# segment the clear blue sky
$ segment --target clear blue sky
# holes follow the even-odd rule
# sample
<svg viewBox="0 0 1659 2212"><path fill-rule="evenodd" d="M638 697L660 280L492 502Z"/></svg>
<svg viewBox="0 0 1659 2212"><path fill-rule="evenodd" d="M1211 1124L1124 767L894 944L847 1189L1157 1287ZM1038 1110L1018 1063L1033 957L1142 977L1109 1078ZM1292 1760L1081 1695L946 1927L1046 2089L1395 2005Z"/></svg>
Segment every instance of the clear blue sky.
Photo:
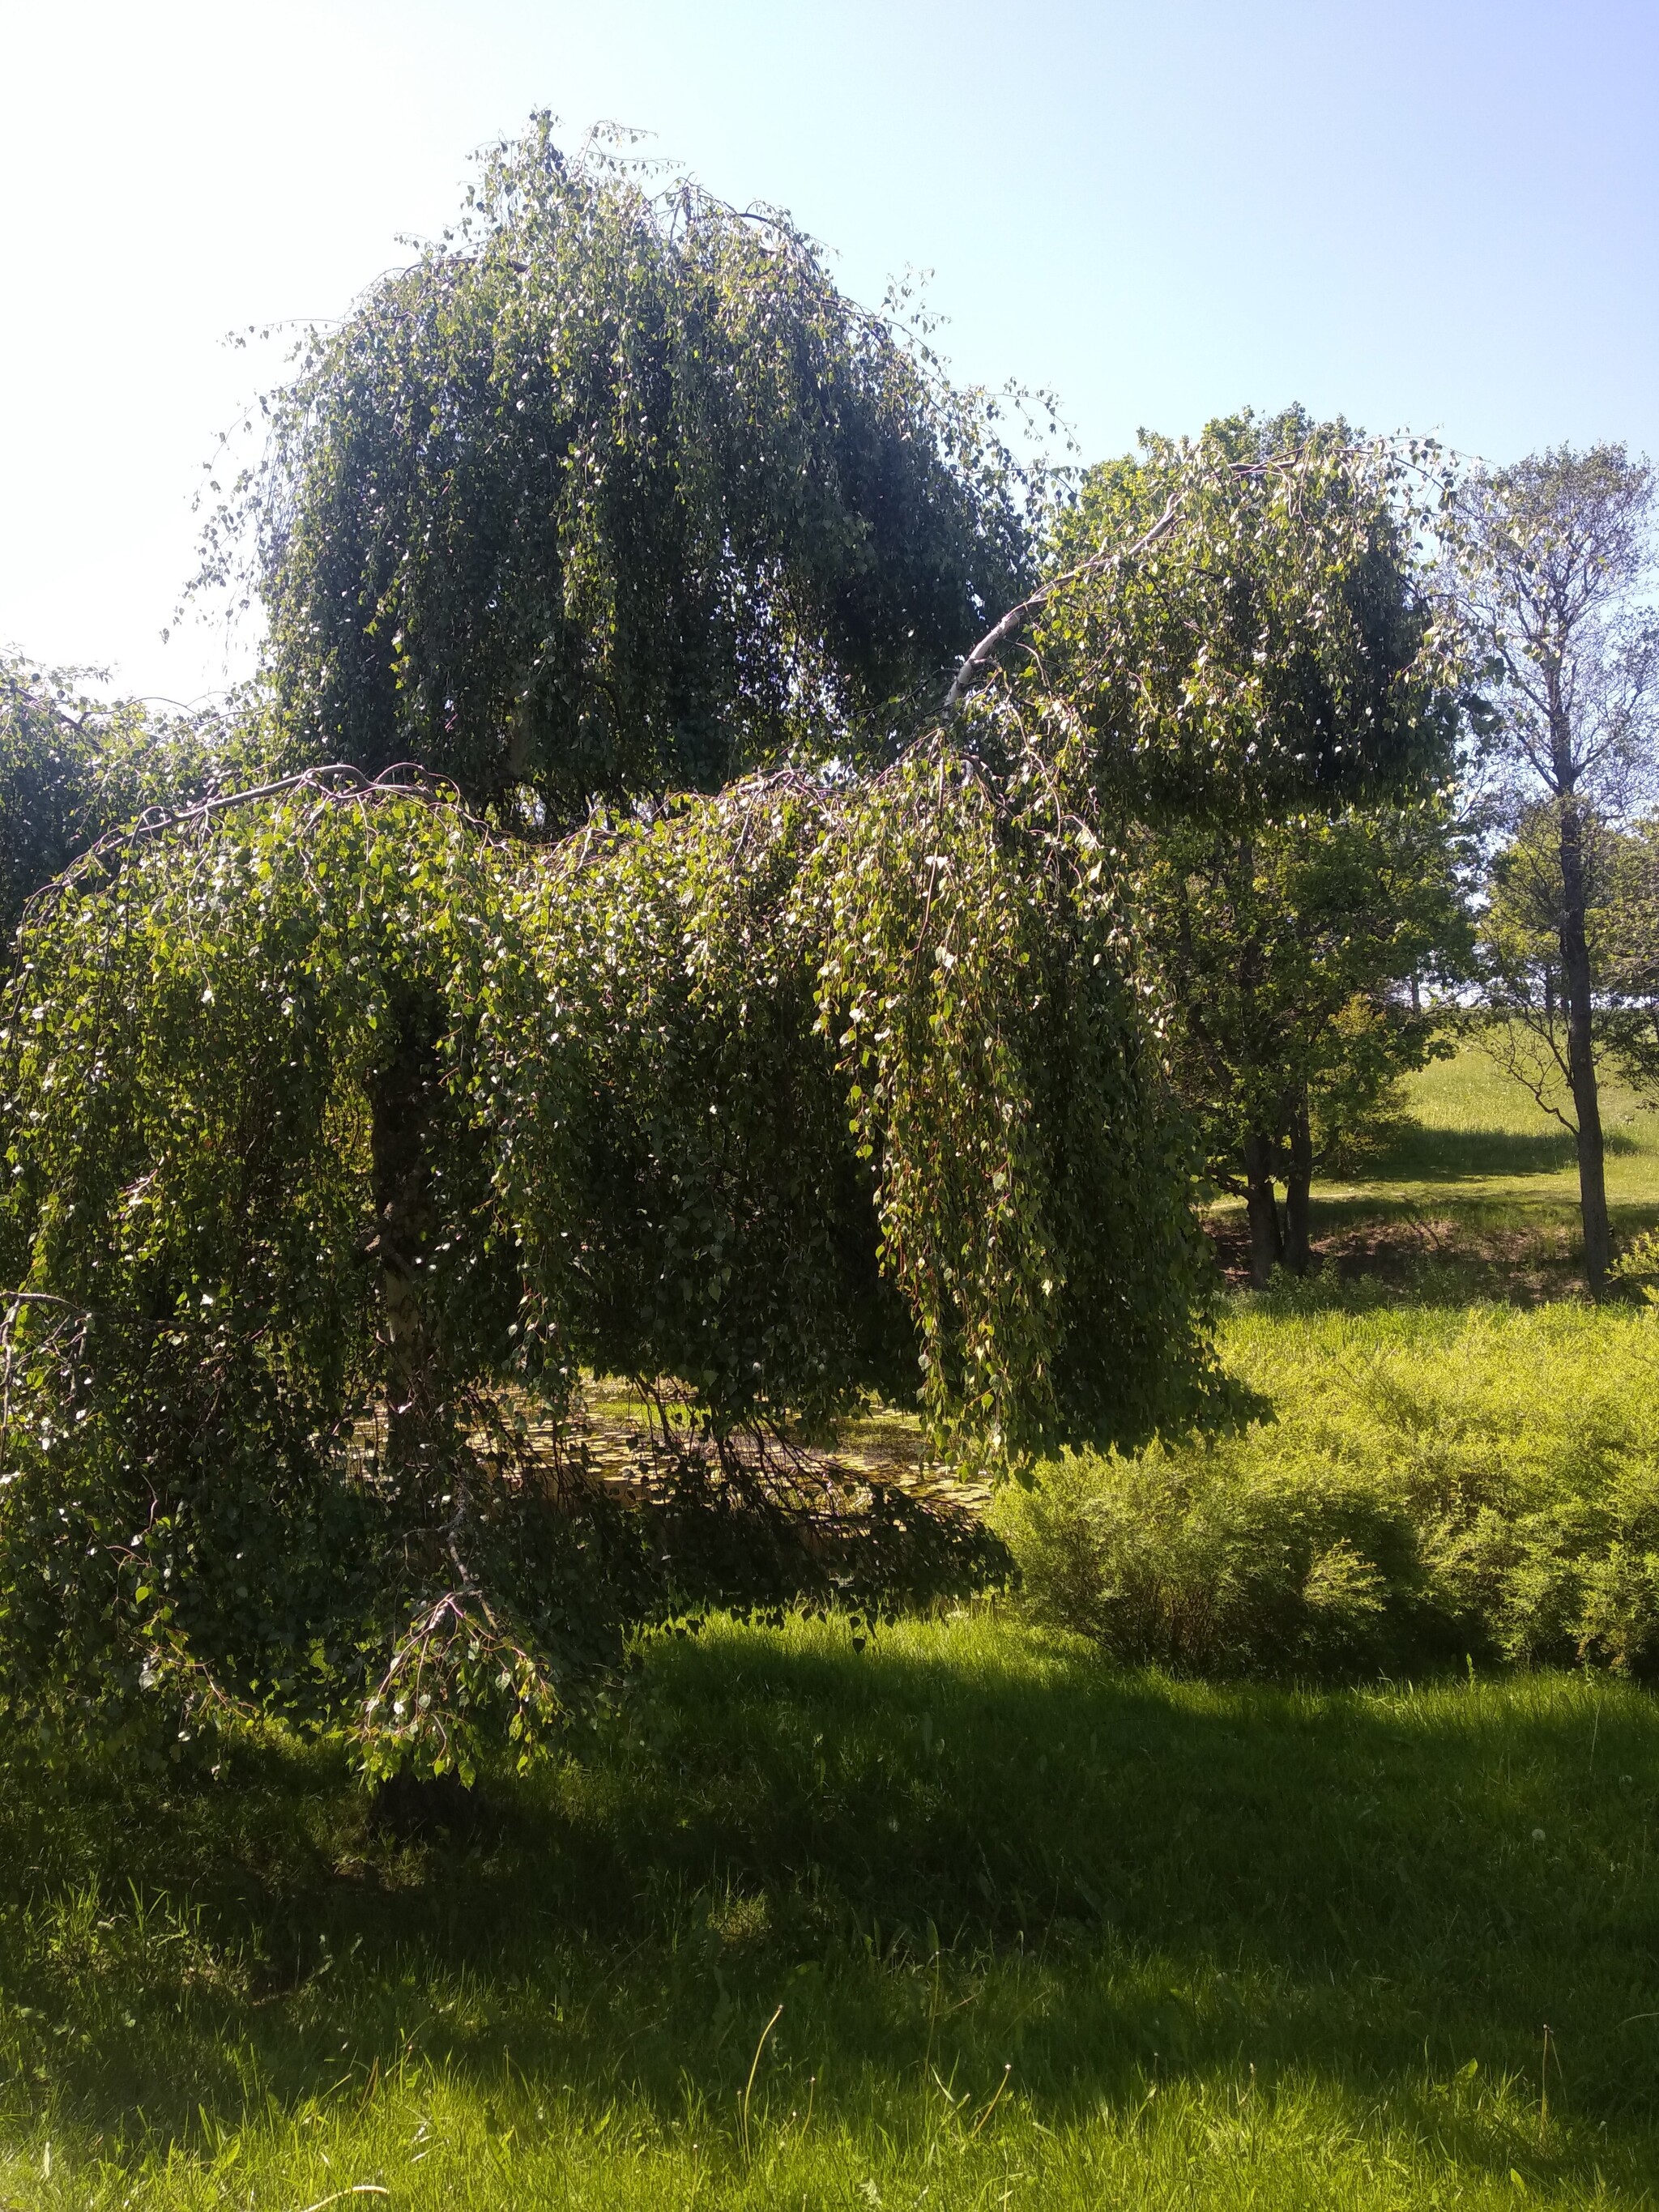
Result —
<svg viewBox="0 0 1659 2212"><path fill-rule="evenodd" d="M1651 0L1139 0L794 4L796 0L0 0L1 173L9 210L0 362L0 637L43 658L112 661L131 689L191 697L224 677L223 645L197 628L159 644L194 542L189 499L215 436L275 365L219 343L238 325L342 311L360 285L401 258L396 234L437 230L457 204L473 147L550 106L573 138L599 118L640 125L728 198L779 202L839 252L842 282L869 300L906 264L931 268L947 356L963 380L1054 385L1089 457L1126 449L1140 424L1189 431L1217 411L1299 400L1377 430L1412 426L1498 459L1551 442L1614 437L1659 454L1659 7Z"/></svg>

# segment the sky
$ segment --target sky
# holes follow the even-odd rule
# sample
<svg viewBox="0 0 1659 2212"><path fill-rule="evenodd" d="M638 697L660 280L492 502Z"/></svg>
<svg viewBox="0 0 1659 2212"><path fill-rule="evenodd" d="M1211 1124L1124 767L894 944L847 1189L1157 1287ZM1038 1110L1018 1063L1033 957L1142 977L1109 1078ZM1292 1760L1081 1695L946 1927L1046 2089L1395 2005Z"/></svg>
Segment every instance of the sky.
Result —
<svg viewBox="0 0 1659 2212"><path fill-rule="evenodd" d="M941 347L960 381L1054 387L1085 459L1128 450L1140 426L1189 433L1214 414L1296 401L1377 432L1408 428L1498 462L1549 444L1616 439L1659 456L1659 6L1655 0L0 0L0 183L9 215L0 311L0 641L46 662L105 665L125 691L192 702L251 669L258 630L191 617L161 643L194 560L193 498L220 437L282 373L282 343L227 345L229 332L333 316L455 212L477 149L550 108L572 143L599 120L634 125L728 200L781 204L834 250L843 288L872 303L907 266L928 270Z"/></svg>

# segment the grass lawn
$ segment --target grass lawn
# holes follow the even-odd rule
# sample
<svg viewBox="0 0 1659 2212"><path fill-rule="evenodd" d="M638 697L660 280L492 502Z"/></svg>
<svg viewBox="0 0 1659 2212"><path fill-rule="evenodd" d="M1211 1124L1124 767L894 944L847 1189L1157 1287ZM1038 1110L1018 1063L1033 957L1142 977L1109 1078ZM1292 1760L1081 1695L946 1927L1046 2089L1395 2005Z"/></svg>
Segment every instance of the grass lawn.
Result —
<svg viewBox="0 0 1659 2212"><path fill-rule="evenodd" d="M1568 1675L1318 1694L1188 1685L1109 1670L1085 1649L979 1613L886 1631L860 1654L836 1624L711 1631L652 1645L626 1710L535 1783L495 1787L456 1832L387 1833L327 1755L245 1746L210 1774L116 1785L14 1773L1 1823L7 2136L0 2199L18 2205L307 2207L347 2189L386 2191L392 2205L1381 2205L1644 2203L1659 2171L1659 1705L1639 1690Z"/></svg>
<svg viewBox="0 0 1659 2212"><path fill-rule="evenodd" d="M1577 1177L1573 1139L1568 1131L1541 1111L1529 1093L1477 1045L1468 1045L1452 1058L1433 1062L1408 1079L1406 1089L1412 1121L1362 1182L1327 1190L1329 1200L1412 1206L1418 1209L1497 1210L1507 1217L1547 1214L1565 1218L1577 1204ZM1616 1217L1649 1218L1659 1212L1659 1114L1619 1083L1605 1080L1602 1103L1609 1201Z"/></svg>
<svg viewBox="0 0 1659 2212"><path fill-rule="evenodd" d="M1583 1288L1575 1140L1475 1042L1408 1078L1404 1087L1409 1117L1394 1139L1350 1176L1316 1182L1312 1211L1315 1243L1335 1272L1348 1278L1406 1278L1418 1294L1532 1299L1573 1294ZM1617 1242L1659 1224L1659 1111L1605 1076L1601 1091L1609 1206ZM1214 1210L1224 1254L1237 1277L1245 1261L1242 1200L1222 1200Z"/></svg>
<svg viewBox="0 0 1659 2212"><path fill-rule="evenodd" d="M338 1752L270 1740L185 1747L178 1767L92 1771L17 1744L0 1750L0 2208L641 2207L1216 2207L1632 2206L1659 2203L1659 1699L1604 1673L1466 1674L1340 1691L1190 1682L1111 1666L1083 1641L1030 1627L1004 1602L883 1628L860 1651L843 1623L711 1624L701 1637L651 1640L613 1706L546 1771L397 1818L376 1816ZM1571 1285L1571 1152L1491 1066L1467 1054L1417 1079L1419 1124L1366 1182L1322 1195L1327 1286L1237 1305L1224 1342L1253 1382L1322 1395L1317 1362L1424 1362L1424 1399L1473 1437L1490 1376L1447 1375L1471 1288L1534 1298ZM1638 1323L1614 1316L1599 1370L1589 1313L1563 1331L1587 1450L1637 1451L1601 1400L1643 1368ZM1632 1109L1609 1171L1622 1227L1659 1216L1659 1119ZM1369 1236L1383 1256L1382 1285L1344 1282Z"/></svg>

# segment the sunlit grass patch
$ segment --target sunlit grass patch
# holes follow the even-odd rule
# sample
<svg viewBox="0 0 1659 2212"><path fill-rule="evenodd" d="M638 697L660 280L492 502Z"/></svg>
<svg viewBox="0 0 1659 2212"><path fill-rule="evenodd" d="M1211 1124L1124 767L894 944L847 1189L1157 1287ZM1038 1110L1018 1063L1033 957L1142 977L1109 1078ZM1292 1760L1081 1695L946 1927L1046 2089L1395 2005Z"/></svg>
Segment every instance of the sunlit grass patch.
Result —
<svg viewBox="0 0 1659 2212"><path fill-rule="evenodd" d="M1452 1054L1407 1077L1401 1086L1402 1114L1362 1160L1316 1178L1312 1209L1315 1246L1329 1280L1453 1303L1493 1297L1533 1300L1583 1294L1578 1177L1573 1136L1472 1036ZM1622 1244L1659 1223L1659 1111L1605 1073L1601 1095L1608 1200L1615 1237ZM1242 1266L1243 1200L1223 1196L1209 1212L1229 1263Z"/></svg>
<svg viewBox="0 0 1659 2212"><path fill-rule="evenodd" d="M1420 1206L1491 1205L1526 1211L1575 1206L1577 1196L1576 1152L1571 1133L1472 1038L1450 1058L1434 1061L1406 1079L1403 1092L1407 1117L1382 1151L1351 1182L1333 1183L1327 1195L1346 1192ZM1617 1207L1659 1209L1659 1113L1607 1073L1603 1075L1601 1098L1610 1201Z"/></svg>

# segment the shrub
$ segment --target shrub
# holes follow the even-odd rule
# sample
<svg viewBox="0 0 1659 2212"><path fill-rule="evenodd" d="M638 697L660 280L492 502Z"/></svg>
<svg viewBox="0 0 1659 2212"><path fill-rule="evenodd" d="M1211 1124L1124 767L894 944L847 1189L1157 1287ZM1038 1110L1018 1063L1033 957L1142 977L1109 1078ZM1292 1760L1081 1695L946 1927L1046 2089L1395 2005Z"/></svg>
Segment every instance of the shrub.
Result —
<svg viewBox="0 0 1659 2212"><path fill-rule="evenodd" d="M1024 1602L1038 1619L1089 1635L1117 1659L1206 1674L1353 1673L1461 1662L1595 1663L1644 1677L1659 1673L1659 1413L1652 1384L1659 1334L1652 1315L1557 1308L1532 1315L1480 1307L1465 1313L1259 1314L1231 1323L1224 1345L1233 1373L1271 1399L1273 1417L1216 1443L1153 1446L1138 1454L1071 1455L1043 1463L1030 1488L1004 1497L996 1518L1020 1571Z"/></svg>

